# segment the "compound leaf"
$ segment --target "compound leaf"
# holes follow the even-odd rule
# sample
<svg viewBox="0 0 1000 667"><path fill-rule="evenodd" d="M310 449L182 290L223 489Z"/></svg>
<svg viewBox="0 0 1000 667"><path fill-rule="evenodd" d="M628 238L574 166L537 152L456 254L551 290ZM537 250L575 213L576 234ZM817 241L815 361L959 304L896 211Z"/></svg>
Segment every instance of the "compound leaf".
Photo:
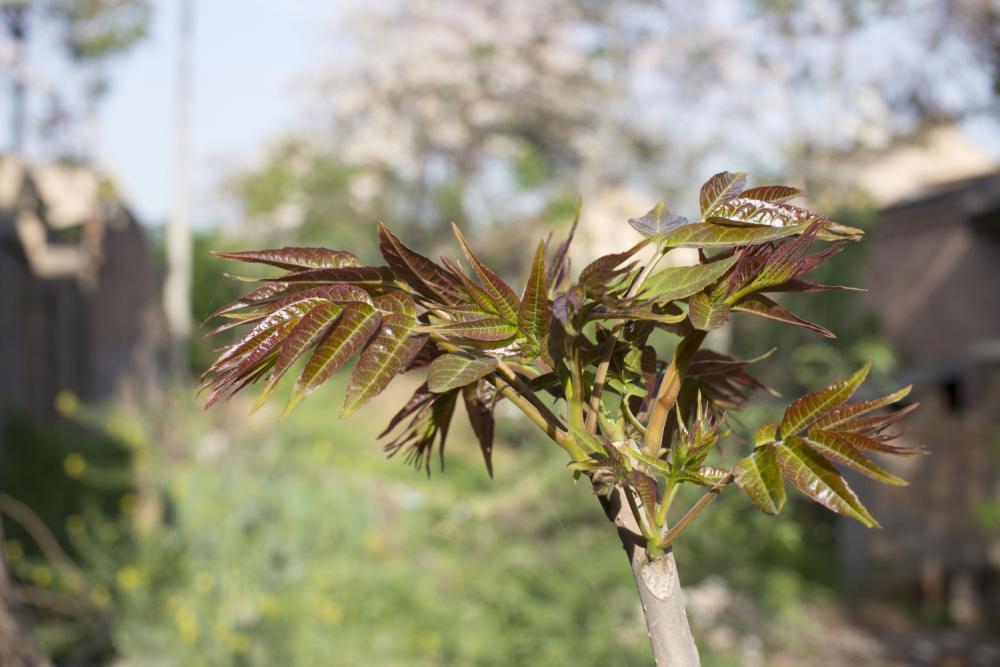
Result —
<svg viewBox="0 0 1000 667"><path fill-rule="evenodd" d="M435 358L428 369L428 388L434 393L442 393L458 387L463 387L474 382L497 369L498 363L495 358L487 356L477 357L463 353L448 353Z"/></svg>
<svg viewBox="0 0 1000 667"><path fill-rule="evenodd" d="M821 416L846 402L859 386L863 383L871 368L870 359L863 367L848 377L802 397L793 402L786 410L780 425L781 434L785 437L802 432Z"/></svg>
<svg viewBox="0 0 1000 667"><path fill-rule="evenodd" d="M835 468L823 458L806 446L802 438L798 436L791 436L775 447L777 464L784 477L805 494L834 512L853 518L868 527L879 527L878 523L871 515Z"/></svg>
<svg viewBox="0 0 1000 667"><path fill-rule="evenodd" d="M734 482L749 498L753 504L767 514L775 515L781 510L786 500L784 485L777 463L774 445L767 445L757 449L752 455L740 460L734 467Z"/></svg>

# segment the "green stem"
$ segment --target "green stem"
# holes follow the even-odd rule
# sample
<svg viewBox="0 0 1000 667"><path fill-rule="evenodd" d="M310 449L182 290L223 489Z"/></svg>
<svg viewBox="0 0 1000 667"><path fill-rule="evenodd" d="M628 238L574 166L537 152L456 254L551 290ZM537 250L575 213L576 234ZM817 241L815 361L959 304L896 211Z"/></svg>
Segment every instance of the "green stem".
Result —
<svg viewBox="0 0 1000 667"><path fill-rule="evenodd" d="M656 522L658 529L662 530L663 526L666 525L667 516L679 489L679 484L672 478L667 478L663 496L657 513Z"/></svg>
<svg viewBox="0 0 1000 667"><path fill-rule="evenodd" d="M502 396L510 401L518 408L559 446L569 453L574 460L582 460L587 458L586 453L560 427L557 421L550 411L547 411L548 417L536 408L526 397L521 395L514 387L495 375L491 375L487 378L497 389Z"/></svg>
<svg viewBox="0 0 1000 667"><path fill-rule="evenodd" d="M734 474L730 472L706 492L698 502L674 525L659 539L660 546L664 549L668 548L680 535L691 522L712 502L733 479Z"/></svg>
<svg viewBox="0 0 1000 667"><path fill-rule="evenodd" d="M644 438L644 449L649 456L657 456L662 442L667 419L676 402L683 384L687 368L708 332L698 330L694 330L679 342L669 365L660 384L647 426Z"/></svg>
<svg viewBox="0 0 1000 667"><path fill-rule="evenodd" d="M625 323L618 323L612 330L608 345L601 360L596 369L594 384L590 399L590 413L587 418L586 427L587 432L594 433L596 428L596 415L600 407L600 401L606 381L610 363L614 353L620 333ZM627 299L632 298L636 295L648 276L656 266L666 252L659 252L645 265L632 284L626 296Z"/></svg>

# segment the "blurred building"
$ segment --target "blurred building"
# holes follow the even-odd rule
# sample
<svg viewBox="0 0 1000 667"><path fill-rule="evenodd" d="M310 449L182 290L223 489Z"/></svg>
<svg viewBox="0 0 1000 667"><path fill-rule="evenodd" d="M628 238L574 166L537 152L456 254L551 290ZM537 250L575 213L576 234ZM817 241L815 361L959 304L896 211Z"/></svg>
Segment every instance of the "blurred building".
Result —
<svg viewBox="0 0 1000 667"><path fill-rule="evenodd" d="M53 414L56 395L66 390L85 400L100 400L123 388L123 384L149 375L155 367L158 276L143 230L107 181L89 167L64 164L30 166L13 157L0 157L0 379L0 421L15 413L41 419Z"/></svg>
<svg viewBox="0 0 1000 667"><path fill-rule="evenodd" d="M847 583L856 591L917 595L930 608L948 610L952 619L960 624L997 626L1000 610L1000 537L990 517L1000 511L1000 173L995 165L969 147L938 139L921 147L905 147L905 159L890 156L884 163L892 192L881 199L894 202L885 206L867 244L868 256L863 284L868 288L868 306L878 315L881 332L899 357L898 380L915 385L912 397L922 407L906 420L907 438L929 447L931 456L883 462L912 485L903 491L854 477L852 483L885 529L873 532L847 521L841 523L841 558ZM946 155L974 159L933 159L943 145ZM948 170L967 177L947 181Z"/></svg>

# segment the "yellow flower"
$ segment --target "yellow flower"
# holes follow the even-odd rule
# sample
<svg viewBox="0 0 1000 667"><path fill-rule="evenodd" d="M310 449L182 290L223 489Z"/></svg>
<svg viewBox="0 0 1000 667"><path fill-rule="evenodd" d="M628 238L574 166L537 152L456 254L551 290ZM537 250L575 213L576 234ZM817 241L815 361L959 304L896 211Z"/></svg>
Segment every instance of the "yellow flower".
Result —
<svg viewBox="0 0 1000 667"><path fill-rule="evenodd" d="M94 605L100 608L106 608L110 602L110 593L107 588L101 585L97 585L91 589L89 596Z"/></svg>
<svg viewBox="0 0 1000 667"><path fill-rule="evenodd" d="M47 566L41 565L33 567L30 573L30 578L35 585L43 588L48 586L52 580L52 572Z"/></svg>
<svg viewBox="0 0 1000 667"><path fill-rule="evenodd" d="M229 636L227 643L230 649L235 652L238 653L246 652L250 647L250 643L251 641L249 636L243 633L234 633Z"/></svg>
<svg viewBox="0 0 1000 667"><path fill-rule="evenodd" d="M8 560L12 561L19 560L23 555L23 548L20 542L16 539L6 540L4 547L4 551Z"/></svg>
<svg viewBox="0 0 1000 667"><path fill-rule="evenodd" d="M200 633L195 613L190 608L182 607L177 609L174 616L175 624L182 640L187 643L193 643L197 640Z"/></svg>
<svg viewBox="0 0 1000 667"><path fill-rule="evenodd" d="M343 620L343 611L341 607L332 601L326 600L319 604L317 611L321 618L331 625L337 625Z"/></svg>
<svg viewBox="0 0 1000 667"><path fill-rule="evenodd" d="M79 407L79 401L76 395L72 391L64 390L57 393L54 401L57 412L64 417L69 417L75 414Z"/></svg>
<svg viewBox="0 0 1000 667"><path fill-rule="evenodd" d="M334 447L330 441L324 440L318 440L313 444L312 449L313 456L320 461L328 460L332 456Z"/></svg>
<svg viewBox="0 0 1000 667"><path fill-rule="evenodd" d="M74 478L78 478L85 470L87 463L83 455L74 452L66 456L63 463L64 470L69 477Z"/></svg>
<svg viewBox="0 0 1000 667"><path fill-rule="evenodd" d="M376 555L383 553L385 548L385 544L383 536L381 532L375 529L371 529L366 531L363 537L363 546L366 551L371 554Z"/></svg>
<svg viewBox="0 0 1000 667"><path fill-rule="evenodd" d="M260 612L263 617L272 617L276 615L280 609L280 600L274 596L265 596L260 602Z"/></svg>
<svg viewBox="0 0 1000 667"><path fill-rule="evenodd" d="M211 590L213 582L213 578L210 574L203 572L199 572L194 576L193 584L196 591L203 594Z"/></svg>
<svg viewBox="0 0 1000 667"><path fill-rule="evenodd" d="M80 514L72 514L66 517L65 522L66 530L72 534L81 534L85 529L85 521Z"/></svg>
<svg viewBox="0 0 1000 667"><path fill-rule="evenodd" d="M122 590L129 591L135 590L141 583L142 577L140 571L135 567L131 566L127 566L118 571L116 578L118 585Z"/></svg>
<svg viewBox="0 0 1000 667"><path fill-rule="evenodd" d="M130 493L122 495L119 499L119 507L122 513L127 514L131 514L135 511L137 503L137 498L135 494Z"/></svg>

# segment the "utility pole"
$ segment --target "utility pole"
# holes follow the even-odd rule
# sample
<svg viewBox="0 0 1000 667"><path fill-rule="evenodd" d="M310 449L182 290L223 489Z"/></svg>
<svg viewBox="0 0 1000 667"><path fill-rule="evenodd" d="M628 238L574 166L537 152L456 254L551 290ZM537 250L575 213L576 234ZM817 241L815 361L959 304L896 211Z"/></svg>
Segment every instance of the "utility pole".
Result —
<svg viewBox="0 0 1000 667"><path fill-rule="evenodd" d="M190 180L190 115L192 96L192 61L194 18L193 0L180 0L176 70L174 149L173 164L173 204L166 231L167 273L164 288L164 308L169 338L170 371L177 379L187 376L187 344L192 329L190 307L191 279Z"/></svg>
<svg viewBox="0 0 1000 667"><path fill-rule="evenodd" d="M11 38L12 46L11 60L12 86L11 94L12 98L10 150L16 156L23 156L25 147L26 123L26 104L27 88L26 84L25 49L27 34L27 0L1 0L0 5L0 12Z"/></svg>

